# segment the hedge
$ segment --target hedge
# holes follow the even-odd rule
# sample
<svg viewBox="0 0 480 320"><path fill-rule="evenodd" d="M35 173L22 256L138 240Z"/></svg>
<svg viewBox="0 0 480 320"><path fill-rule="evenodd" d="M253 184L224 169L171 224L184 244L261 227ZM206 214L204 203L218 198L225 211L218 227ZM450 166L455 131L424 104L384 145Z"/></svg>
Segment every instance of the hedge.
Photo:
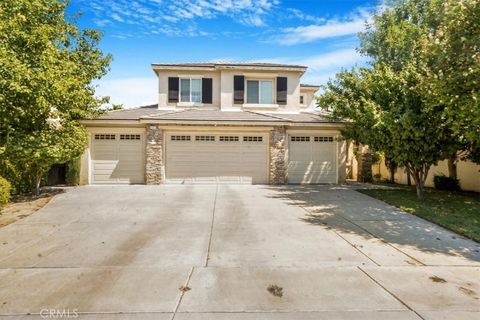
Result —
<svg viewBox="0 0 480 320"><path fill-rule="evenodd" d="M9 182L4 178L0 176L0 208L4 206L9 203L11 194L11 186Z"/></svg>

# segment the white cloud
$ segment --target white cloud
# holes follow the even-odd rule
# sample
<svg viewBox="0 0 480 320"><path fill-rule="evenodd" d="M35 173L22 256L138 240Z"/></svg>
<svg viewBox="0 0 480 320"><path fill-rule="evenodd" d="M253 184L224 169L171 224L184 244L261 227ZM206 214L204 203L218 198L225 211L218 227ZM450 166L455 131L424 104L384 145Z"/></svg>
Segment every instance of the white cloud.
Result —
<svg viewBox="0 0 480 320"><path fill-rule="evenodd" d="M252 60L251 62L267 62L293 64L303 65L308 67L307 71L302 78L302 83L305 83L319 85L324 84L338 72L343 68L349 68L357 64L363 64L368 60L361 55L353 48L345 48L339 50L301 58L288 57L282 57Z"/></svg>
<svg viewBox="0 0 480 320"><path fill-rule="evenodd" d="M189 30L182 32L188 26L197 19L211 19L220 16L226 16L237 22L248 26L257 27L265 25L266 23L265 17L269 14L273 13L273 9L279 4L279 0L180 0L166 1L138 0L134 1L128 0L77 0L84 2L85 7L90 8L95 15L97 21L109 20L113 23L125 23L137 25L140 33L144 34L146 30L148 31L161 29L174 30L178 30L181 32L167 32L167 34L178 36L195 36L208 34L200 30ZM99 27L107 25L100 22Z"/></svg>
<svg viewBox="0 0 480 320"><path fill-rule="evenodd" d="M112 13L110 17L114 20L120 22L124 22L125 20L116 13Z"/></svg>
<svg viewBox="0 0 480 320"><path fill-rule="evenodd" d="M333 68L345 66L354 64L358 62L365 60L355 49L344 49L336 51L313 56L298 61L297 64L308 66L310 70L315 71L323 70Z"/></svg>
<svg viewBox="0 0 480 320"><path fill-rule="evenodd" d="M98 81L96 91L96 95L101 96L110 96L110 103L123 104L125 108L129 108L158 103L158 83L157 78L153 76L154 77L136 78L127 78L103 80Z"/></svg>
<svg viewBox="0 0 480 320"><path fill-rule="evenodd" d="M310 42L321 39L357 34L365 29L365 22L371 18L371 13L364 11L360 11L359 13L347 19L343 20L333 19L325 21L323 24L315 24L303 26L284 28L282 35L274 38L275 42L284 45L292 45Z"/></svg>

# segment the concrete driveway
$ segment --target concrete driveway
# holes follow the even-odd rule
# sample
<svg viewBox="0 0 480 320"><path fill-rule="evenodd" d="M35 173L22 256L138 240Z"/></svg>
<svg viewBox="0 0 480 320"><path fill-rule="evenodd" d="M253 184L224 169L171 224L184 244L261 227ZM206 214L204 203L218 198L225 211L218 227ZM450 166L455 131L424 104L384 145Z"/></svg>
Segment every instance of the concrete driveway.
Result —
<svg viewBox="0 0 480 320"><path fill-rule="evenodd" d="M38 319L80 314L80 319L211 319L215 320L274 319L480 319L480 245L357 192L350 187L242 186L181 186L165 185L161 186L97 186L81 187L57 196L45 207L28 218L0 229L0 313L7 319ZM56 315L47 317L52 310Z"/></svg>

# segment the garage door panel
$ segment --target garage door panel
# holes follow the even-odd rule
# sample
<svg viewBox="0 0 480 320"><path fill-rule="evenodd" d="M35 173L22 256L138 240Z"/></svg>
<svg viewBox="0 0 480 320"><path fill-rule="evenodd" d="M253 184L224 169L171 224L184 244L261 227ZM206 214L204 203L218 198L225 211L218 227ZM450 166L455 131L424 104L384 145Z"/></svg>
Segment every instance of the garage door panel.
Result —
<svg viewBox="0 0 480 320"><path fill-rule="evenodd" d="M262 142L254 141L243 141L243 136L240 134L214 134L208 133L202 134L177 133L173 134L167 134L166 141L166 177L168 183L267 183L268 179L267 162L268 151L266 141L267 135L262 135ZM180 141L171 140L171 135L177 136L181 135L186 136L191 136L191 140L187 143ZM201 136L209 136L212 141L196 141L196 135ZM239 140L237 141L225 141L226 140ZM220 141L220 137L224 141Z"/></svg>
<svg viewBox="0 0 480 320"><path fill-rule="evenodd" d="M299 136L289 138L289 150L288 177L289 183L309 183L313 184L324 183L336 183L337 178L336 155L336 144L333 140L333 137Z"/></svg>
<svg viewBox="0 0 480 320"><path fill-rule="evenodd" d="M96 134L92 142L92 164L91 168L92 172L92 183L101 184L118 183L122 184L137 183L144 183L144 152L143 135L130 135L118 134L110 133L108 134ZM105 137L109 139L97 139Z"/></svg>

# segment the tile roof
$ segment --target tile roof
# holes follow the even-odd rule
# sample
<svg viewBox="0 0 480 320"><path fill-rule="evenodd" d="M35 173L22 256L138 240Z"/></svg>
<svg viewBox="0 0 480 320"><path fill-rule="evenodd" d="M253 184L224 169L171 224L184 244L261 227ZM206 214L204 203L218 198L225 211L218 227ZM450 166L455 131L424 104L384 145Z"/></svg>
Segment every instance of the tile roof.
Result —
<svg viewBox="0 0 480 320"><path fill-rule="evenodd" d="M171 111L166 111L158 110L158 104L153 104L155 105L151 105L134 108L128 109L110 111L104 114L97 118L99 120L137 120L142 117L155 114L173 112Z"/></svg>
<svg viewBox="0 0 480 320"><path fill-rule="evenodd" d="M186 110L178 111L165 114L157 114L145 117L143 119L172 120L201 121L236 121L269 122L282 122L285 120L259 113L247 111L231 111L211 110L187 109Z"/></svg>
<svg viewBox="0 0 480 320"><path fill-rule="evenodd" d="M330 118L328 113L322 112L300 112L302 113L290 114L268 113L266 114L273 117L279 118L295 123L336 123L342 121L335 120Z"/></svg>
<svg viewBox="0 0 480 320"><path fill-rule="evenodd" d="M315 112L303 112L294 114L286 113L269 113L250 111L232 111L210 110L193 109L173 110L158 110L156 105L150 105L137 108L121 110L111 111L94 120L150 120L200 122L204 121L221 122L250 122L259 123L263 122L283 124L296 123L336 123L341 122L329 118L327 113Z"/></svg>

